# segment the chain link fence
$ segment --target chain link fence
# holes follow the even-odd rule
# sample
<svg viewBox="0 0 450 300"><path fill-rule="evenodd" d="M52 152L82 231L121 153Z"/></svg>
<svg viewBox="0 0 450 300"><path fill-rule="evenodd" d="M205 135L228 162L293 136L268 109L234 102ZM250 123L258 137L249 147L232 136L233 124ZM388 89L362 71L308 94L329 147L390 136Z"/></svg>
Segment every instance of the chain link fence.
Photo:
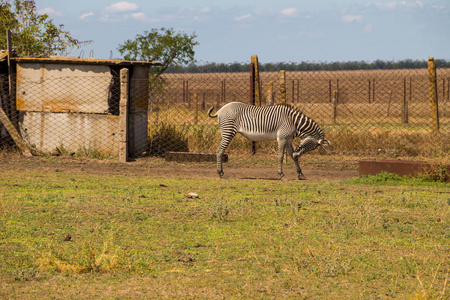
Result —
<svg viewBox="0 0 450 300"><path fill-rule="evenodd" d="M386 154L391 157L402 156L445 156L449 150L450 100L449 91L450 69L437 69L437 90L439 125L439 132L433 130L428 69L424 69L335 71L275 72L260 72L259 78L261 105L287 103L297 108L320 124L326 133L326 138L332 142L331 153L361 155ZM165 86L161 90L152 92L149 115L150 133L150 142L154 141L160 149L150 151L150 154L160 154L166 151L214 152L220 141L220 133L216 124L217 120L211 119L207 116L207 110L214 105L215 111L228 102L237 101L251 103L251 73L206 73L188 74L164 74ZM237 136L228 150L237 154L250 154L250 143L244 138ZM276 142L257 142L256 151L260 153L276 151ZM170 131L179 137L179 142L161 139L162 135Z"/></svg>
<svg viewBox="0 0 450 300"><path fill-rule="evenodd" d="M119 157L120 147L126 147L130 156L162 156L169 151L215 153L221 138L216 119L209 118L207 112L210 107L215 106L214 112L225 104L232 101L251 102L252 80L250 72L232 73L166 73L158 80L149 80L148 69L127 66L129 73L127 103L122 103L120 71L124 66L92 64L86 66L33 63L18 63L12 77L8 77L7 67L0 62L0 104L12 125L32 152L57 155L64 154L95 157ZM433 128L432 107L430 103L430 79L426 68L403 70L313 71L286 72L281 76L280 70L272 72L260 72L259 77L261 105L286 103L296 107L317 122L324 130L327 138L332 144L328 151L335 154L371 155L381 153L391 157L400 156L445 156L449 153L450 103L449 89L450 79L450 69L442 68L437 70L436 80L438 119L439 129ZM251 155L250 142L239 135L233 141L228 151L236 155ZM15 148L15 142L3 119L0 125L0 148ZM257 142L256 153L274 154L276 150L276 142Z"/></svg>

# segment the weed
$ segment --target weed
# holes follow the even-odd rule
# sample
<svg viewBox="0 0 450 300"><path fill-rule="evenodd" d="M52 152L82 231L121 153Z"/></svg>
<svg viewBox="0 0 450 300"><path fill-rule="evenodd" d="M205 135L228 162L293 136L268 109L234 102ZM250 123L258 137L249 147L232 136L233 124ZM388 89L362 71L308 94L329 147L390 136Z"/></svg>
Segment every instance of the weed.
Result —
<svg viewBox="0 0 450 300"><path fill-rule="evenodd" d="M29 281L35 279L39 271L39 268L35 267L21 267L14 270L13 275L15 281Z"/></svg>
<svg viewBox="0 0 450 300"><path fill-rule="evenodd" d="M217 219L223 221L227 220L230 210L228 204L228 202L223 200L223 197L219 199L217 198L215 199L211 213L211 218L213 219Z"/></svg>
<svg viewBox="0 0 450 300"><path fill-rule="evenodd" d="M49 270L66 274L77 274L93 272L107 272L112 270L117 266L118 260L118 247L111 249L110 242L111 244L111 237L106 241L104 243L100 251L90 242L84 243L81 248L76 250L75 253L68 253L60 248L56 248L41 252L37 260L37 263L40 269L44 271Z"/></svg>
<svg viewBox="0 0 450 300"><path fill-rule="evenodd" d="M175 125L166 123L162 123L152 130L149 136L149 156L163 156L167 152L172 151L185 152L189 151L188 144L187 132L187 127L183 127L180 129Z"/></svg>

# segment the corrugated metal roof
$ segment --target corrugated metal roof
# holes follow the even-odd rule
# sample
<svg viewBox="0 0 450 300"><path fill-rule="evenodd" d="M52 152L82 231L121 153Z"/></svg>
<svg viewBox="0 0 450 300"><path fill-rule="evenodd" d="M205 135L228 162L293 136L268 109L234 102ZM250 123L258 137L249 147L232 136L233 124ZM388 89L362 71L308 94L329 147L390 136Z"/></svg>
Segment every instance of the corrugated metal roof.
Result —
<svg viewBox="0 0 450 300"><path fill-rule="evenodd" d="M57 57L42 58L28 57L14 57L10 59L17 62L32 63L45 63L68 64L79 64L102 65L109 65L130 66L134 65L149 66L160 66L164 63L154 62L133 61L123 60L96 59L92 58L84 59L83 58L59 56Z"/></svg>

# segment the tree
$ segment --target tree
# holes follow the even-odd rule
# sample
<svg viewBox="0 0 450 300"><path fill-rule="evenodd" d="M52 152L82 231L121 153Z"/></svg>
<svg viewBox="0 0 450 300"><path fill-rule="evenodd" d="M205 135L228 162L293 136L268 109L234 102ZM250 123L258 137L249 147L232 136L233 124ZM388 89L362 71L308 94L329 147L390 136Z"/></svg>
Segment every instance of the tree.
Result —
<svg viewBox="0 0 450 300"><path fill-rule="evenodd" d="M92 42L93 41L80 41L72 37L69 31L64 31L64 25L56 26L47 14L39 15L36 11L35 1L14 0L12 4L3 1L0 4L0 49L6 49L6 30L10 30L12 34L13 51L19 56L48 56L58 54L68 54Z"/></svg>
<svg viewBox="0 0 450 300"><path fill-rule="evenodd" d="M152 72L151 76L157 77L173 65L186 65L191 62L195 62L194 57L195 53L193 48L200 43L195 41L196 36L195 34L189 35L179 32L178 33L172 28L167 29L163 27L160 29L153 29L149 32L145 31L143 35L138 34L134 40L128 40L123 44L119 45L118 50L125 60L151 61L164 63L164 65L152 68Z"/></svg>

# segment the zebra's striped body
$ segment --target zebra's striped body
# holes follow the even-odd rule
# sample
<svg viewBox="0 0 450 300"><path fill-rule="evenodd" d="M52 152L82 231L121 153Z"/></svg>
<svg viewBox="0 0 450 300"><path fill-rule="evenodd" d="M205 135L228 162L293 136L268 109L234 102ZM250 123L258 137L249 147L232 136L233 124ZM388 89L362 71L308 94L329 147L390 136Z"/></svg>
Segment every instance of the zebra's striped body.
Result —
<svg viewBox="0 0 450 300"><path fill-rule="evenodd" d="M299 179L304 179L304 176L298 163L298 159L302 154L315 149L320 145L329 145L328 141L324 140L324 134L322 130L314 121L288 105L280 105L260 107L238 102L231 102L222 107L215 115L210 115L214 107L212 107L208 113L210 117L218 117L218 121L222 136L222 140L217 151L217 170L220 176L224 176L222 165L222 158L226 149L236 134L239 133L250 140L257 141L277 140L278 144L278 173L283 180L282 162L285 148L295 163ZM294 153L292 142L295 137L300 137L300 142Z"/></svg>

